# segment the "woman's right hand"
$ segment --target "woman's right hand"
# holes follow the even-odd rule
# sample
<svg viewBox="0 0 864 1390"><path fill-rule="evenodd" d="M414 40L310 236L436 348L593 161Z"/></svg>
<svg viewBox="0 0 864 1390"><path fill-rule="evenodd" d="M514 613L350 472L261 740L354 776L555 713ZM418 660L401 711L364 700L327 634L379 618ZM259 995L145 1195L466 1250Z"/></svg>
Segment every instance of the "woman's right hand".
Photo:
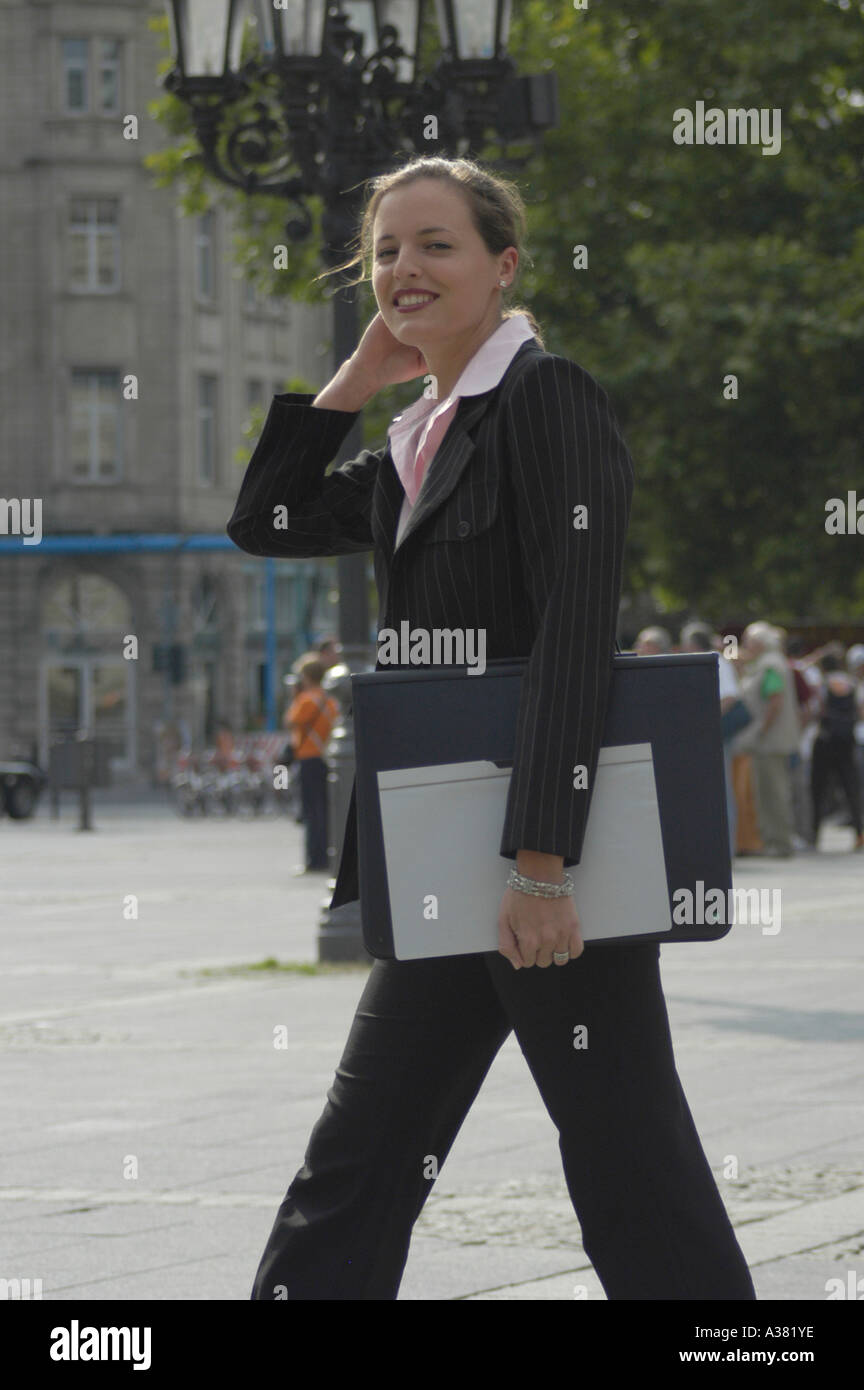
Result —
<svg viewBox="0 0 864 1390"><path fill-rule="evenodd" d="M369 323L355 351L347 363L352 375L374 387L375 392L387 386L407 382L427 373L429 369L422 351L417 347L402 343L393 335L379 310Z"/></svg>
<svg viewBox="0 0 864 1390"><path fill-rule="evenodd" d="M377 392L387 386L408 381L427 373L429 368L420 349L399 342L390 331L379 310L368 325L354 353L342 365L329 383L316 397L312 404L318 407L355 412L360 411Z"/></svg>

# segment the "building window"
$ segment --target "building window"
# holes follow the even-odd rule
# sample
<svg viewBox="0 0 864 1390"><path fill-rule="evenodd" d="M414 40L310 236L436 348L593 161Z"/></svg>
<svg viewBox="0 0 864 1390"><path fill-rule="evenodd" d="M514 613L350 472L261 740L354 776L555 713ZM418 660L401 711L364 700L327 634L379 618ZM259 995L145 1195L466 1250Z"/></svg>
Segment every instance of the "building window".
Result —
<svg viewBox="0 0 864 1390"><path fill-rule="evenodd" d="M119 40L109 39L102 39L99 45L98 89L99 93L100 111L104 113L117 113L119 109L120 46Z"/></svg>
<svg viewBox="0 0 864 1390"><path fill-rule="evenodd" d="M198 298L212 302L215 298L215 214L212 209L198 217L196 225L196 289Z"/></svg>
<svg viewBox="0 0 864 1390"><path fill-rule="evenodd" d="M63 109L70 114L84 114L93 110L95 114L112 115L120 111L120 83L121 41L114 39L66 38L61 41L63 80ZM91 104L91 91L95 97Z"/></svg>
<svg viewBox="0 0 864 1390"><path fill-rule="evenodd" d="M217 379L214 375L201 374L198 378L198 475L200 483L209 486L215 482L216 474L216 423L217 401Z"/></svg>
<svg viewBox="0 0 864 1390"><path fill-rule="evenodd" d="M95 573L80 571L67 576L57 582L42 597L40 630L44 642L48 647L70 651L99 647L115 653L118 634L129 632L133 614L128 598L116 584Z"/></svg>
<svg viewBox="0 0 864 1390"><path fill-rule="evenodd" d="M82 370L71 371L70 474L75 482L113 482L119 479L122 469L121 400L121 377L118 371Z"/></svg>
<svg viewBox="0 0 864 1390"><path fill-rule="evenodd" d="M249 378L246 383L246 410L250 412L256 407L264 406L264 382L260 379L253 379Z"/></svg>
<svg viewBox="0 0 864 1390"><path fill-rule="evenodd" d="M68 229L69 251L69 286L75 290L102 291L117 289L119 282L119 205L116 199L92 199L75 197L70 200Z"/></svg>
<svg viewBox="0 0 864 1390"><path fill-rule="evenodd" d="M86 112L88 108L88 81L89 41L85 39L66 39L62 41L63 65L64 105L67 112Z"/></svg>

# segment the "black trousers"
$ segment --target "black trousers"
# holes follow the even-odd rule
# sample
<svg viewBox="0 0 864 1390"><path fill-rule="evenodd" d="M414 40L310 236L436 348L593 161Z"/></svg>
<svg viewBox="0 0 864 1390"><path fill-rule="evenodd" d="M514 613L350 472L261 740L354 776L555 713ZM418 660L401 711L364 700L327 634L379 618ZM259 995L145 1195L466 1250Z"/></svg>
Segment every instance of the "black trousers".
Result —
<svg viewBox="0 0 864 1390"><path fill-rule="evenodd" d="M498 952L411 962L374 962L323 1112L312 1131L304 1161L279 1209L255 1278L253 1300L394 1300L397 1295L415 1222L481 1084L512 1027L558 1133L567 1187L582 1230L584 1248L610 1300L753 1300L756 1292L701 1145L676 1071L659 971L659 946L646 943L620 946L587 945L581 957L565 966L515 970Z"/></svg>
<svg viewBox="0 0 864 1390"><path fill-rule="evenodd" d="M813 742L811 768L811 792L813 808L813 837L815 841L825 814L826 796L833 777L837 778L844 792L856 834L862 834L862 820L858 769L856 763L856 744L853 738L817 737Z"/></svg>
<svg viewBox="0 0 864 1390"><path fill-rule="evenodd" d="M305 853L307 869L324 869L328 868L327 765L324 759L319 757L310 757L299 760L301 807L305 828Z"/></svg>

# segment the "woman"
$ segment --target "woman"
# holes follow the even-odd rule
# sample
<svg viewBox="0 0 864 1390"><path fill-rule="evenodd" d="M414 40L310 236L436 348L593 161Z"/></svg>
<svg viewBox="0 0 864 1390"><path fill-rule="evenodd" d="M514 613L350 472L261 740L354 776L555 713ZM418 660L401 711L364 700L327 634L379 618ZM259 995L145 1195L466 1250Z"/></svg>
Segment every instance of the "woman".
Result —
<svg viewBox="0 0 864 1390"><path fill-rule="evenodd" d="M559 1134L566 1179L588 1254L610 1299L753 1299L753 1287L692 1121L675 1069L655 944L585 947L564 870L579 859L590 793L571 771L581 763L593 779L605 715L633 469L605 393L582 367L545 351L529 314L501 308L520 261L525 214L517 189L468 160L418 159L376 181L362 221L359 259L369 264L378 310L355 352L320 394L275 397L227 532L251 554L315 555L374 549L382 628L484 628L488 658L527 657L501 853L516 863L498 912L499 951L423 961L375 961L322 1115L275 1221L253 1288L254 1299L396 1299L415 1219L498 1050L513 1028ZM356 415L381 387L423 376L428 392L392 423L387 446L324 474ZM355 826L352 808L333 905L357 897ZM572 1045L576 1025L587 1027L588 1048ZM587 509L587 526L575 524L579 507Z"/></svg>

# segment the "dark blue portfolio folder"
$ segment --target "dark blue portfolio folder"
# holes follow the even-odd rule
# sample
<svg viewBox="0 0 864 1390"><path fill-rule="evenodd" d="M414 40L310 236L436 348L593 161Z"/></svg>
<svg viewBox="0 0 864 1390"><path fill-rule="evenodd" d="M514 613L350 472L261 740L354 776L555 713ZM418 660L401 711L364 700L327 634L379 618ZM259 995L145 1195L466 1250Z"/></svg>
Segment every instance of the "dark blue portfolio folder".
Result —
<svg viewBox="0 0 864 1390"><path fill-rule="evenodd" d="M604 935L598 946L637 940L668 942L719 939L731 925L732 882L716 653L643 656L615 655L601 749L649 744L668 894L669 928L655 933ZM380 794L384 774L398 770L486 762L500 769L511 767L524 660L490 662L482 675L468 674L465 667L402 668L353 676L360 901L365 946L374 957L400 959L398 922L394 939ZM399 873L412 872L400 849ZM627 856L622 856L620 875L628 874ZM500 867L509 871L511 861L499 857ZM500 897L489 908L496 918ZM721 897L731 910L716 907ZM707 900L714 910L701 911ZM448 953L430 948L428 955ZM591 827L592 799L586 840Z"/></svg>

